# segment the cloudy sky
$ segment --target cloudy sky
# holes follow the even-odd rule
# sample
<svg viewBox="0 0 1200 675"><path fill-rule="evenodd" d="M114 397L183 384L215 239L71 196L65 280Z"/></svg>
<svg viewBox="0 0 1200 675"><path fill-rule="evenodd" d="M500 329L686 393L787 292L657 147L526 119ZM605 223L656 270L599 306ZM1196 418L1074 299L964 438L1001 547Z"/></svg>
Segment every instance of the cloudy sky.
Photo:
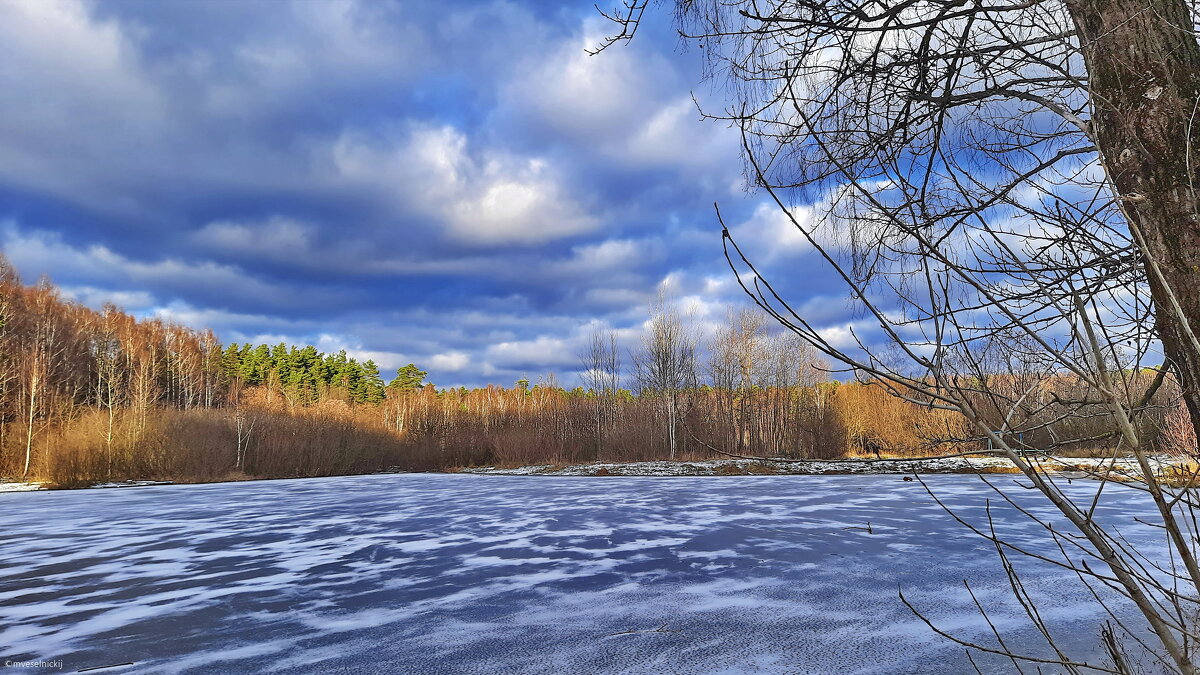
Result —
<svg viewBox="0 0 1200 675"><path fill-rule="evenodd" d="M700 120L691 96L719 111L722 91L702 81L699 56L681 49L664 10L647 21L635 42L592 57L584 52L609 30L590 2L406 2L317 0L303 2L0 0L0 245L28 282L47 274L67 295L94 307L111 300L129 311L214 329L222 340L311 344L373 358L386 370L414 361L440 386L504 383L553 371L573 385L582 344L593 321L617 328L628 345L646 318L646 302L662 287L709 329L721 322L728 304L745 302L723 260L712 204L719 201L740 241L817 324L837 328L851 318L834 284L821 282L802 241L762 196L745 192L735 134L717 124Z"/></svg>

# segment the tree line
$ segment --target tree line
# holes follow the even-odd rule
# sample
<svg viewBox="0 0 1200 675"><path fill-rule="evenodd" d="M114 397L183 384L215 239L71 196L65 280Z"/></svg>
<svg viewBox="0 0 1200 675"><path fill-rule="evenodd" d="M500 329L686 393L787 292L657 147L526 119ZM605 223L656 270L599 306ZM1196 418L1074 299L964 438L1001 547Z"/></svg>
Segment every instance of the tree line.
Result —
<svg viewBox="0 0 1200 675"><path fill-rule="evenodd" d="M623 352L612 330L597 327L580 358L581 385L568 390L549 374L532 384L526 377L510 386L440 389L425 381L427 373L410 363L385 384L376 363L308 346L221 344L213 333L158 319L138 319L109 304L98 311L65 299L48 280L25 286L11 265L0 262L0 474L72 485L119 479L219 480L228 478L332 475L389 469L438 470L467 465L714 458L713 447L739 455L803 458L930 454L965 445L982 447L961 415L897 398L873 382L834 382L812 349L794 337L771 332L760 312L735 310L716 334L704 340L686 317L659 299L639 345ZM1090 426L1060 436L1093 439L1068 449L1104 448L1111 421L1100 414L1056 423ZM1069 377L1045 396L1071 397ZM1051 446L1054 438L1030 439L1030 443Z"/></svg>

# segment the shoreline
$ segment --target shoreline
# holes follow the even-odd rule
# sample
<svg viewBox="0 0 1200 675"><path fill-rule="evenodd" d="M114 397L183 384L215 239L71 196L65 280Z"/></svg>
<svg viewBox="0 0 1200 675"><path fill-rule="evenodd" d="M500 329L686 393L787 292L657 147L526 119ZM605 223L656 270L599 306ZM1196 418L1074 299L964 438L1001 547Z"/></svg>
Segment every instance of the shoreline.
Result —
<svg viewBox="0 0 1200 675"><path fill-rule="evenodd" d="M333 474L326 476L241 477L229 480L138 480L110 481L88 485L65 487L49 483L0 479L0 494L22 492L88 489L105 489L176 485L205 485L219 483L401 474L451 474L507 476L590 477L689 477L959 474L991 475L996 474L1019 475L1020 471L1005 457L983 456L947 458L929 460L898 458L783 461L768 459L658 460L634 462L596 462L573 464L541 464L512 467L458 467L442 471L410 471L394 468L359 474ZM1081 458L1050 456L1030 457L1030 462L1038 462L1046 472L1072 478L1094 478L1098 472L1111 471L1113 480L1139 475L1140 469L1135 458ZM1161 474L1179 460L1164 456L1153 456L1149 458Z"/></svg>
<svg viewBox="0 0 1200 675"><path fill-rule="evenodd" d="M490 467L467 467L459 469L458 473L481 475L584 477L626 476L632 477L784 475L899 475L926 474L1020 474L1015 465L1005 457L958 457L932 460L911 459L778 461L769 459L726 459L695 461L598 462L566 465L543 464L508 468ZM1041 456L1029 458L1049 473L1088 477L1107 470L1114 473L1113 479L1119 479L1122 474L1138 475L1140 469L1135 458L1081 458ZM1173 464L1168 457L1151 457L1160 472Z"/></svg>

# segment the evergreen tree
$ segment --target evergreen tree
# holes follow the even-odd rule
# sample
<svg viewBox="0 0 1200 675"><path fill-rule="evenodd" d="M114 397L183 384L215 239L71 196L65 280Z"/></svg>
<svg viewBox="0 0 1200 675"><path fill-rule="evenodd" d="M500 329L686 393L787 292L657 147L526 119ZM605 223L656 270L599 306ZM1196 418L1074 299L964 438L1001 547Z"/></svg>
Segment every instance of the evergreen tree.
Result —
<svg viewBox="0 0 1200 675"><path fill-rule="evenodd" d="M357 402L364 394L362 387L363 377L363 373L361 365L354 358L347 358L343 364L339 375L339 379L349 396L351 401ZM340 356L345 359L345 352L341 351Z"/></svg>
<svg viewBox="0 0 1200 675"><path fill-rule="evenodd" d="M220 366L221 378L227 382L242 378L241 365L242 359L240 349L237 343L232 343L222 352Z"/></svg>
<svg viewBox="0 0 1200 675"><path fill-rule="evenodd" d="M270 359L270 371L274 372L278 378L279 383L285 381L289 374L289 366L290 356L288 346L281 342L271 350Z"/></svg>
<svg viewBox="0 0 1200 675"><path fill-rule="evenodd" d="M424 386L424 380L428 373L420 369L412 363L410 363L398 369L396 376L388 385L388 389L399 392L417 391Z"/></svg>
<svg viewBox="0 0 1200 675"><path fill-rule="evenodd" d="M260 385L265 381L267 373L270 369L270 349L266 344L255 347L248 343L243 346L241 354L241 368L243 381L248 385Z"/></svg>
<svg viewBox="0 0 1200 675"><path fill-rule="evenodd" d="M322 355L311 345L299 350L294 346L288 354L287 375L282 380L285 392L292 401L305 405L314 403L319 399L323 383L320 377L322 363Z"/></svg>
<svg viewBox="0 0 1200 675"><path fill-rule="evenodd" d="M360 365L360 374L357 391L353 397L356 403L378 404L384 400L384 384L379 372L378 366L371 359Z"/></svg>

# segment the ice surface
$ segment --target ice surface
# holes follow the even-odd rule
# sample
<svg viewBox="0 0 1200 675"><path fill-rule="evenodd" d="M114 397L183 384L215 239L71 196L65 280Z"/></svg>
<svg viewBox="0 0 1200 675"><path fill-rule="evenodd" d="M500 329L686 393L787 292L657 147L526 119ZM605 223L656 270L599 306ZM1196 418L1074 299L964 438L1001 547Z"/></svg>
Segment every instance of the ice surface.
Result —
<svg viewBox="0 0 1200 675"><path fill-rule="evenodd" d="M134 661L103 672L642 673L958 673L970 669L959 648L938 637L900 605L898 587L940 625L986 641L989 636L961 582L967 578L1011 643L1039 649L1008 591L993 549L946 516L918 484L894 476L793 476L698 478L587 478L407 474L88 491L43 491L0 495L0 659L63 659L65 671ZM1101 617L1077 581L1059 569L1023 561L1025 580L1047 619L1079 656L1092 656ZM986 499L997 509L997 496L974 475L942 475L926 478L938 495L968 519L981 520ZM1139 493L1114 486L1105 491L1103 516L1128 525L1151 509ZM1025 546L1045 551L1037 531L1012 510L999 509L997 527ZM1031 492L1014 487L1014 495L1050 521L1062 522ZM1011 672L1011 663L976 656L987 672ZM1097 483L1077 480L1063 489L1087 496ZM1014 486L1014 476L992 476L997 485Z"/></svg>

